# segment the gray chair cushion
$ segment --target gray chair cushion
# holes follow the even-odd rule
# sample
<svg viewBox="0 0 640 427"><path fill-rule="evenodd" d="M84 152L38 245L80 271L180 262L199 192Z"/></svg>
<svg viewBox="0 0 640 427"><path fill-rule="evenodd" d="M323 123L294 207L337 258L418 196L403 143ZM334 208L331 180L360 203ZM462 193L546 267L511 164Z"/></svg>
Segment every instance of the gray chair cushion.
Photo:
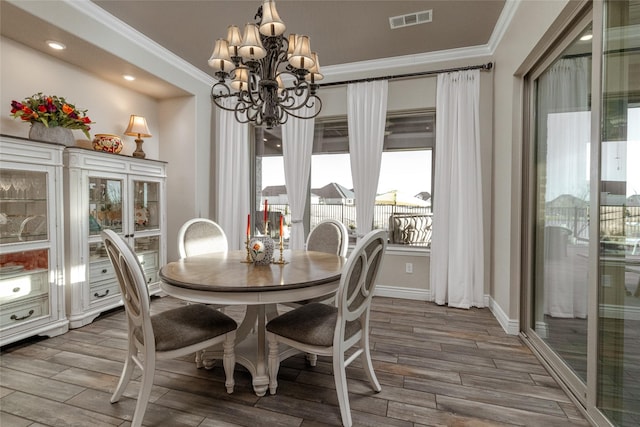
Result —
<svg viewBox="0 0 640 427"><path fill-rule="evenodd" d="M192 304L170 310L151 316L151 321L155 338L156 351L169 351L201 342L224 334L237 328L237 323L230 317L212 307L201 304ZM135 331L136 339L143 341L142 332L140 328Z"/></svg>
<svg viewBox="0 0 640 427"><path fill-rule="evenodd" d="M267 331L272 332L280 336L311 345L328 347L333 345L333 338L336 326L338 311L336 307L320 303L309 303L309 304L283 314L269 322L266 327ZM349 322L346 324L345 339L351 337L360 330L360 322Z"/></svg>

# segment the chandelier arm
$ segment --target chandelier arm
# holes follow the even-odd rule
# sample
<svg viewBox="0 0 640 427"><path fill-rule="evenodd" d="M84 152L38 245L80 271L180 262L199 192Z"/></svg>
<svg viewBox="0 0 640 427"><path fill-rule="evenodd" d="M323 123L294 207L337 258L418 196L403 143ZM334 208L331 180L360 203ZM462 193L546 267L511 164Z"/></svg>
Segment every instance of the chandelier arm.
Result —
<svg viewBox="0 0 640 427"><path fill-rule="evenodd" d="M312 95L308 89L307 91L301 90L297 90L296 88L292 88L295 95L300 96L304 95L304 98L300 99L292 95L288 95L288 99L284 100L281 104L283 108L284 108L289 112L293 111L298 110L304 107L312 107L315 103L309 103L309 99L318 98L315 94Z"/></svg>
<svg viewBox="0 0 640 427"><path fill-rule="evenodd" d="M235 111L237 108L229 108L223 105L220 100L223 99L234 96L231 92L229 88L226 83L222 82L217 82L212 86L211 91L211 98L215 105L220 108L229 111ZM216 90L220 91L222 93L215 93Z"/></svg>
<svg viewBox="0 0 640 427"><path fill-rule="evenodd" d="M237 110L236 109L235 114L236 121L242 124L249 123L252 121L248 119L249 118L243 118L243 113L242 113ZM246 115L244 116L246 117Z"/></svg>
<svg viewBox="0 0 640 427"><path fill-rule="evenodd" d="M312 103L306 106L309 108L316 106L316 110L313 115L309 115L301 116L294 113L297 109L293 110L288 110L287 113L290 116L301 119L309 119L317 117L321 111L322 107L322 101L316 94L308 98ZM317 101L317 106L316 104Z"/></svg>

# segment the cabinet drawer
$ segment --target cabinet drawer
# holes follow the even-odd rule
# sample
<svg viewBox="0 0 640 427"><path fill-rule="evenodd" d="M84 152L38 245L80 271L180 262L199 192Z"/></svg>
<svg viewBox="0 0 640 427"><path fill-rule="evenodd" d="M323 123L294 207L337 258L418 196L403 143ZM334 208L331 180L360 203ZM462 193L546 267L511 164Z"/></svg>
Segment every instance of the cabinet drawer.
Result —
<svg viewBox="0 0 640 427"><path fill-rule="evenodd" d="M23 301L19 301L8 304L3 304L1 313L0 314L0 328L17 325L20 323L40 317L49 315L49 301L47 295Z"/></svg>
<svg viewBox="0 0 640 427"><path fill-rule="evenodd" d="M115 279L115 271L111 263L108 259L107 261L103 261L95 262L90 263L89 274L89 279L91 283L96 283L100 281L111 279Z"/></svg>
<svg viewBox="0 0 640 427"><path fill-rule="evenodd" d="M158 270L158 252L145 252L143 253L139 253L138 256L139 261L142 267L145 271L145 274L149 270Z"/></svg>
<svg viewBox="0 0 640 427"><path fill-rule="evenodd" d="M90 300L92 303L100 300L115 296L120 294L120 288L119 283L115 280L108 280L91 284L89 292L90 292Z"/></svg>
<svg viewBox="0 0 640 427"><path fill-rule="evenodd" d="M48 276L46 269L28 274L23 273L18 275L14 275L9 277L2 277L0 280L0 304L4 304L8 302L37 296L47 294L49 289Z"/></svg>
<svg viewBox="0 0 640 427"><path fill-rule="evenodd" d="M152 270L145 270L144 272L145 278L147 285L157 282L159 280L158 275L158 271L159 270L156 269Z"/></svg>

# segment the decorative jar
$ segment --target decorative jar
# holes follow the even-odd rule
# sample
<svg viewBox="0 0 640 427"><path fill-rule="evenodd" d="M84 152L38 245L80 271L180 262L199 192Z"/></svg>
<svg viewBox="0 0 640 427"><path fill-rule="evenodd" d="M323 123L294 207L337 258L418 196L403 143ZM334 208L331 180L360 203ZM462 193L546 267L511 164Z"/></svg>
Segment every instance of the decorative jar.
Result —
<svg viewBox="0 0 640 427"><path fill-rule="evenodd" d="M93 140L93 149L99 151L117 154L121 152L123 145L121 138L119 136L111 134L96 134Z"/></svg>
<svg viewBox="0 0 640 427"><path fill-rule="evenodd" d="M271 263L273 258L274 248L274 243L272 239L268 236L259 236L251 239L249 243L249 253L251 259L255 265L267 265Z"/></svg>

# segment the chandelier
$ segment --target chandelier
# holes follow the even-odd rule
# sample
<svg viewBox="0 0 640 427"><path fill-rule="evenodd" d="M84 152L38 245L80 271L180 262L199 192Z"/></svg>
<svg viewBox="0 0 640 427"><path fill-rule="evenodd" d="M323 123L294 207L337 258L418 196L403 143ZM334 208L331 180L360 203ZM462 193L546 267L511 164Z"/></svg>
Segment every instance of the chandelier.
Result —
<svg viewBox="0 0 640 427"><path fill-rule="evenodd" d="M269 129L285 123L289 116L305 119L317 117L322 107L322 102L316 94L318 87L316 82L324 77L320 72L317 52L311 52L309 36L292 34L285 38L285 25L277 13L274 0L264 0L254 18L257 22L246 24L242 38L238 27L234 25L229 26L227 38L216 40L213 52L208 63L215 71L215 76L219 81L212 86L211 93L212 100L219 108L235 112L236 121L243 123L252 123L257 126L265 125ZM225 98L235 98L235 106L224 102Z"/></svg>

